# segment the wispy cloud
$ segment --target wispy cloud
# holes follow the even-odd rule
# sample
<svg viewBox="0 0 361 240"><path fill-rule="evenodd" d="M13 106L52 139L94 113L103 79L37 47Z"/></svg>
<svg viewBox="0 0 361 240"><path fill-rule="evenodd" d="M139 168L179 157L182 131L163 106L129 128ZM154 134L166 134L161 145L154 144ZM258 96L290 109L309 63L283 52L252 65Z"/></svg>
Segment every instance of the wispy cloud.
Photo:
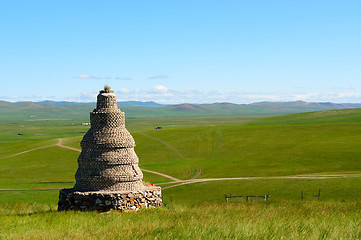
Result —
<svg viewBox="0 0 361 240"><path fill-rule="evenodd" d="M221 102L244 103L251 103L265 101L293 101L302 100L308 102L324 102L347 103L361 103L361 92L357 91L327 91L323 92L319 91L310 92L306 91L288 92L274 92L260 91L256 92L238 91L204 91L192 89L187 89L175 90L163 85L156 85L148 89L143 89L137 88L133 89L127 88L114 88L115 92L117 93L118 101L128 101L132 100L139 101L153 101L161 103L173 104L184 103L208 103ZM95 102L98 91L88 91L79 93L77 96L71 97L24 95L25 96L18 95L0 96L0 100L11 101L35 101L50 100L84 102Z"/></svg>
<svg viewBox="0 0 361 240"><path fill-rule="evenodd" d="M102 76L96 76L88 74L80 74L77 76L73 78L82 79L87 79L104 80L108 80L112 79L117 80L132 80L132 78L128 77L116 77L104 76L106 77Z"/></svg>
<svg viewBox="0 0 361 240"><path fill-rule="evenodd" d="M151 91L152 93L161 94L168 92L168 88L162 85L158 85L154 87L153 88Z"/></svg>
<svg viewBox="0 0 361 240"><path fill-rule="evenodd" d="M81 74L76 77L79 79L95 79L95 77L91 75L87 74Z"/></svg>
<svg viewBox="0 0 361 240"><path fill-rule="evenodd" d="M149 79L155 80L158 79L169 79L169 76L167 75L157 75L153 76L147 78Z"/></svg>
<svg viewBox="0 0 361 240"><path fill-rule="evenodd" d="M245 103L251 103L265 101L294 101L301 100L309 102L340 102L361 103L361 93L355 92L292 92L294 93L286 92L253 92L235 91L231 92L217 91L203 91L191 89L177 90L173 90L162 85L158 85L148 90L140 89L124 89L118 90L119 95L118 97L120 101L134 100L143 101L155 101L161 103L168 103L172 104L181 103L205 103L222 102Z"/></svg>
<svg viewBox="0 0 361 240"><path fill-rule="evenodd" d="M80 99L80 100L93 99L93 101L96 100L96 99L98 92L92 91L83 91L85 92L81 92Z"/></svg>
<svg viewBox="0 0 361 240"><path fill-rule="evenodd" d="M118 91L123 94L127 94L131 91L130 90L126 88L122 88Z"/></svg>
<svg viewBox="0 0 361 240"><path fill-rule="evenodd" d="M133 78L132 77L122 76L117 76L113 77L107 76L106 77L102 76L97 76L89 74L80 74L78 75L73 77L73 78L82 79L96 79L100 80L109 79L125 81L133 80ZM148 79L153 80L164 80L169 79L169 76L167 75L154 75L156 76L152 76L148 77Z"/></svg>

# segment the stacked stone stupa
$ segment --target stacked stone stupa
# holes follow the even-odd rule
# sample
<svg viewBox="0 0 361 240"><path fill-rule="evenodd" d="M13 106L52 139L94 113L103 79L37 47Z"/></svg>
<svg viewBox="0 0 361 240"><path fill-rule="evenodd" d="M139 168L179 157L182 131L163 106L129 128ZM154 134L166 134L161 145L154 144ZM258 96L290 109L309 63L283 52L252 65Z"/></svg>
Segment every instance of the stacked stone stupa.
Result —
<svg viewBox="0 0 361 240"><path fill-rule="evenodd" d="M96 108L90 114L91 127L85 135L81 143L82 151L78 159L78 169L75 175L76 183L74 187L70 189L64 189L60 190L58 208L60 210L91 210L106 211L112 209L118 210L133 209L138 209L142 207L157 207L162 205L161 192L160 187L150 186L145 186L142 181L143 175L138 165L139 160L134 150L135 144L134 139L125 127L125 122L124 113L117 108L116 95L109 87L105 87L98 95Z"/></svg>

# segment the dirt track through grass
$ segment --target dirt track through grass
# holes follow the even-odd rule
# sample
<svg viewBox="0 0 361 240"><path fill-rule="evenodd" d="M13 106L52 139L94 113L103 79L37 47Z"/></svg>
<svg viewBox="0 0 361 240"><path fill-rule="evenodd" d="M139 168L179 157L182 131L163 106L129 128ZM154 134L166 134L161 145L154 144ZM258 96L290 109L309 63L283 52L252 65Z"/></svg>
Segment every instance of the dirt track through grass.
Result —
<svg viewBox="0 0 361 240"><path fill-rule="evenodd" d="M175 182L179 182L182 181L174 177L170 176L169 175L154 171L151 170L141 169L143 171L159 175L172 180L177 181ZM55 145L57 146L68 149L80 152L82 151L79 149L74 148L66 146L63 145L62 142L63 139L59 139L57 144Z"/></svg>
<svg viewBox="0 0 361 240"><path fill-rule="evenodd" d="M21 152L8 156L4 157L6 158L16 156L27 153L32 151L46 148L54 146L56 146L67 149L79 152L81 152L81 150L76 148L69 147L62 144L64 139L60 138L57 143L53 145L49 145L31 149ZM140 169L143 171L158 175L172 180L176 182L181 182L181 180L166 174L150 170L144 169ZM0 189L0 191L7 190L40 190L38 189ZM49 190L51 189L46 189Z"/></svg>
<svg viewBox="0 0 361 240"><path fill-rule="evenodd" d="M11 155L3 157L1 158L7 158L16 156L27 153L32 151L46 148L51 147L56 145L46 145L48 146L44 146L31 149L24 151Z"/></svg>
<svg viewBox="0 0 361 240"><path fill-rule="evenodd" d="M163 190L184 185L189 184L200 182L220 181L237 180L249 180L272 179L308 179L312 180L317 179L325 179L344 178L361 177L361 174L335 174L319 173L304 175L282 176L246 177L220 178L215 178L195 179L201 174L201 169L197 167L197 171L192 179L185 180L181 180L169 175L162 173L150 170L144 169L140 169L143 171L158 175L169 179L174 181L173 182L161 183L158 185L167 184L175 184L168 186L162 188ZM46 148L56 146L74 151L81 152L80 149L70 147L63 145L63 140L61 137L56 144L34 148L5 157L6 158L16 156L27 153L32 151ZM167 146L170 149L178 154L184 158L184 156L176 149L172 146L162 140L156 138L146 134L142 133L145 136L160 142ZM33 190L52 190L58 188L41 188L37 189L33 188L29 189L0 189L0 191Z"/></svg>
<svg viewBox="0 0 361 240"><path fill-rule="evenodd" d="M163 144L168 148L172 150L174 152L181 158L185 158L183 154L177 149L168 143L160 139L149 135L144 133L139 133L142 135L146 137L150 138L159 142Z"/></svg>
<svg viewBox="0 0 361 240"><path fill-rule="evenodd" d="M163 190L184 185L189 184L201 182L220 181L235 180L251 180L272 179L307 179L311 180L322 179L327 179L344 178L361 177L361 174L347 174L321 175L317 175L312 174L308 175L304 175L286 176L261 177L246 177L226 178L218 178L198 179L194 179L184 180L179 183L174 185L168 186L162 188ZM159 183L162 184L167 184L165 183Z"/></svg>
<svg viewBox="0 0 361 240"><path fill-rule="evenodd" d="M13 188L15 189L0 189L0 191L31 191L46 190L59 190L63 188L21 188L17 189Z"/></svg>
<svg viewBox="0 0 361 240"><path fill-rule="evenodd" d="M82 151L79 149L74 148L66 146L62 144L63 140L64 139L58 139L58 143L55 145L57 146L68 149L80 152Z"/></svg>
<svg viewBox="0 0 361 240"><path fill-rule="evenodd" d="M320 175L309 174L311 175L301 175L289 176L257 177L247 177L225 178L218 178L198 179L180 180L168 175L153 171L144 169L141 170L143 171L159 175L175 181L172 182L158 183L158 185L171 184L175 184L161 188L163 190L180 186L195 183L205 182L218 181L241 180L249 180L282 179L304 179L309 180L326 179L349 178L361 177L361 174L342 174L324 175L318 174ZM62 188L32 188L27 189L21 188L23 189L0 189L0 191L8 191L29 190L56 190Z"/></svg>
<svg viewBox="0 0 361 240"><path fill-rule="evenodd" d="M176 178L169 175L154 171L151 170L141 169L143 171L159 175L164 177L175 181L176 182L182 182L182 180Z"/></svg>

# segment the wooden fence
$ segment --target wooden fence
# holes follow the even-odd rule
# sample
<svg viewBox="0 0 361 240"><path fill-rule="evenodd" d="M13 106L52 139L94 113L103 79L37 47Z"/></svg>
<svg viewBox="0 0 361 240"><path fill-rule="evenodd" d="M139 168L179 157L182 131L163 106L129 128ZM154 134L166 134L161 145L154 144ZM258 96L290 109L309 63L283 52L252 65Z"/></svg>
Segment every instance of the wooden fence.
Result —
<svg viewBox="0 0 361 240"><path fill-rule="evenodd" d="M232 198L239 198L243 199L248 202L251 199L262 199L265 201L269 200L271 197L272 196L268 193L265 195L258 196L256 195L234 195L230 194L228 195L225 193L224 195L226 203L232 200ZM321 194L321 189L319 189L317 195L312 195L312 197L314 197L320 200ZM304 192L302 189L301 194L301 200L304 201ZM170 203L174 202L173 201L172 196L170 196Z"/></svg>
<svg viewBox="0 0 361 240"><path fill-rule="evenodd" d="M314 197L318 199L319 200L320 200L321 194L321 190L320 188L317 195L315 195L311 196ZM302 189L301 194L301 200L304 201L304 192Z"/></svg>
<svg viewBox="0 0 361 240"><path fill-rule="evenodd" d="M265 195L258 196L254 195L231 195L233 194L227 195L225 192L224 196L225 194L225 201L227 202L231 201L232 198L242 198L246 200L247 201L249 201L251 199L263 198L264 201L266 201L272 196L268 193Z"/></svg>

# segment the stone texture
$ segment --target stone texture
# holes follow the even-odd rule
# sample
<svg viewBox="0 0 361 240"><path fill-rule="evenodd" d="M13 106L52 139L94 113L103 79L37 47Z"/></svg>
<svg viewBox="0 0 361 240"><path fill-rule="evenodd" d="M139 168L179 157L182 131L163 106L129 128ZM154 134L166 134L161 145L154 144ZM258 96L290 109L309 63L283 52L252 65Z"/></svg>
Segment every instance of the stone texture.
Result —
<svg viewBox="0 0 361 240"><path fill-rule="evenodd" d="M90 114L91 127L84 136L81 142L82 151L78 159L78 168L75 175L76 183L72 189L64 189L60 191L59 196L58 210L97 210L116 209L120 210L129 209L137 209L143 206L146 207L150 206L157 207L162 205L161 195L161 191L160 187L148 187L144 186L142 181L143 175L138 165L139 160L134 150L135 144L134 139L125 127L125 120L124 113L117 108L116 96L112 90L104 89L98 94L96 108ZM142 201L143 205L139 204Z"/></svg>
<svg viewBox="0 0 361 240"><path fill-rule="evenodd" d="M61 189L59 196L58 210L71 210L90 211L94 210L102 212L108 211L112 209L115 210L137 210L143 207L153 208L162 206L161 190L160 187L149 187L141 191L123 192L101 192L103 191L82 192L74 191L74 189Z"/></svg>

